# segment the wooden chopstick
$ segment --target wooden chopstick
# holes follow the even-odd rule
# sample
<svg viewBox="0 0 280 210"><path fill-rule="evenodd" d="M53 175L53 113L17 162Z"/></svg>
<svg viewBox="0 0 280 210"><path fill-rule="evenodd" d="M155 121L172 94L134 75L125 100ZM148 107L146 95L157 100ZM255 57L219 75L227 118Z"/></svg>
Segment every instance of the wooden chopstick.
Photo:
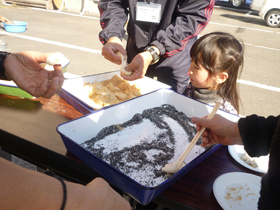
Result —
<svg viewBox="0 0 280 210"><path fill-rule="evenodd" d="M182 167L180 166L184 163L183 162L192 149L199 139L202 134L205 130L207 128L203 127L202 127L200 131L196 133L196 134L190 143L187 148L184 152L179 159L179 162L177 166L176 167L176 171L177 171ZM216 113L219 108L221 104L221 102L216 102L215 106L211 112L208 116L207 119L212 119Z"/></svg>

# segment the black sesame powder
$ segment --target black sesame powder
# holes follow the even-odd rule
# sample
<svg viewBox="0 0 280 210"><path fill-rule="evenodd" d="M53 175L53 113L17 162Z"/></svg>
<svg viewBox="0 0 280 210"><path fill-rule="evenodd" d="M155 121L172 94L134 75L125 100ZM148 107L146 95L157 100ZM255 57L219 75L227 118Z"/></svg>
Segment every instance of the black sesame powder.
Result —
<svg viewBox="0 0 280 210"><path fill-rule="evenodd" d="M84 148L124 173L128 175L136 171L143 170L153 174L151 178L142 177L138 180L140 184L147 186L153 186L155 184L155 179L160 178L166 179L170 176L161 170L159 170L174 157L176 140L172 129L164 119L167 117L171 118L179 124L184 130L188 137L188 143L192 140L196 132L195 126L187 116L182 112L180 112L172 105L165 104L158 107L147 109L140 113L135 114L131 119L123 123L109 126L102 129L96 136L91 139L86 141L81 144ZM145 119L149 121L162 131L159 133L154 133L154 135L148 139L142 138L137 145L126 147L120 150L115 149L109 153L103 151L107 149L102 146L95 146L96 143L110 135L115 134L126 129L128 129L132 126L141 124ZM158 151L152 155L152 159L147 157L147 151ZM197 145L201 145L201 139L197 144Z"/></svg>

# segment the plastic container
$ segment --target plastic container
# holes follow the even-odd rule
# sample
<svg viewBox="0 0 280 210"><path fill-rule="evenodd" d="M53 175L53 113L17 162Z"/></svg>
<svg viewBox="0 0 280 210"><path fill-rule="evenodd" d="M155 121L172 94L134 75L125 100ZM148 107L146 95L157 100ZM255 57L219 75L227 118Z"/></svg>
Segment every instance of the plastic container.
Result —
<svg viewBox="0 0 280 210"><path fill-rule="evenodd" d="M12 81L10 81L0 80L0 94L2 94L14 96L28 98L32 98L34 97L25 91L17 87L17 85Z"/></svg>
<svg viewBox="0 0 280 210"><path fill-rule="evenodd" d="M20 21L12 21L16 24L13 24L15 25L9 24L4 23L4 27L7 32L16 33L21 33L26 31L26 26L28 23Z"/></svg>
<svg viewBox="0 0 280 210"><path fill-rule="evenodd" d="M7 42L6 42L2 40L0 40L0 51L6 51L7 49Z"/></svg>

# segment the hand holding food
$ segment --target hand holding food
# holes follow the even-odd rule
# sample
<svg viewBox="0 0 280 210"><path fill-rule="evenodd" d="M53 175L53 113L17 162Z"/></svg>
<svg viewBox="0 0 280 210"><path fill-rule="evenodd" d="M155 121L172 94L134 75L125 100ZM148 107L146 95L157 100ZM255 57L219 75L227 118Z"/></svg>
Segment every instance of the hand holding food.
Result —
<svg viewBox="0 0 280 210"><path fill-rule="evenodd" d="M131 62L127 65L126 70L130 72L133 72L133 74L129 75L122 74L122 77L126 80L133 81L144 77L150 64L152 60L152 57L150 53L146 51L136 55Z"/></svg>
<svg viewBox="0 0 280 210"><path fill-rule="evenodd" d="M32 95L36 97L41 97L49 98L60 90L63 84L64 80L62 69L60 65L55 65L53 70L47 70L40 65L41 63L45 63L48 57L54 53L42 53L34 51L24 51L26 52L13 53L9 54L5 60L4 66L5 68L5 73L8 79L12 80L16 83L18 87Z"/></svg>
<svg viewBox="0 0 280 210"><path fill-rule="evenodd" d="M127 65L127 56L125 56L119 52L115 53L120 56L122 61L121 68L120 69L121 73L125 74L125 75L129 76L133 73L132 72L131 70L130 72L125 70L125 68Z"/></svg>
<svg viewBox="0 0 280 210"><path fill-rule="evenodd" d="M126 55L126 50L124 49L122 41L117 37L111 37L103 47L102 50L102 54L104 57L106 59L120 66L121 62L118 55L115 53L119 52L123 55Z"/></svg>
<svg viewBox="0 0 280 210"><path fill-rule="evenodd" d="M64 66L68 64L69 62L69 61L61 52L57 52L57 53L52 54L47 58L46 63L42 63L40 64L44 69L49 70L53 70L53 66L56 65L60 64L60 65Z"/></svg>

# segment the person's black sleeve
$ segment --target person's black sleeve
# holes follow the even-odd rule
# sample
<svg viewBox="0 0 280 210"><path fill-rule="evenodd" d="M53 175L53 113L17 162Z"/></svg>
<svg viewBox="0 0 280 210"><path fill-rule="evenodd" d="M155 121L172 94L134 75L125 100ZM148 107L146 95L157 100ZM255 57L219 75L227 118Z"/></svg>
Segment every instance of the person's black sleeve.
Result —
<svg viewBox="0 0 280 210"><path fill-rule="evenodd" d="M8 80L7 75L6 77L5 71L4 62L7 57L10 53L5 51L0 51L0 79L3 80Z"/></svg>
<svg viewBox="0 0 280 210"><path fill-rule="evenodd" d="M244 118L241 118L238 122L238 126L239 130L244 146L244 148L248 154L252 157L257 157L261 156L266 155L269 153L271 143L273 135L274 135L278 120L280 116L280 115L276 117L274 116L270 116L267 118L261 117L256 115L252 115Z"/></svg>
<svg viewBox="0 0 280 210"><path fill-rule="evenodd" d="M117 37L121 40L122 40L125 34L125 30L124 28L128 18L128 6L126 2L127 1L115 0L100 0L98 4L98 6L100 13L100 22L102 30L99 34L99 38L102 44L106 44L110 37Z"/></svg>
<svg viewBox="0 0 280 210"><path fill-rule="evenodd" d="M264 175L262 179L261 184L260 198L258 204L258 209L261 210L268 210L266 209L273 210L279 210L280 208L280 199L279 201L280 193L280 184L279 180L280 174L280 120L278 116L279 121L278 122L277 127L273 136L270 149L269 163L268 172Z"/></svg>
<svg viewBox="0 0 280 210"><path fill-rule="evenodd" d="M172 18L174 19L168 27L163 30L159 30L151 44L159 48L162 55L164 54L165 57L169 57L174 55L183 50L191 38L195 37L200 34L207 25L210 20L214 7L215 1L211 0L189 0L187 1L180 1L184 3L182 3L177 6L177 10L174 13Z"/></svg>

